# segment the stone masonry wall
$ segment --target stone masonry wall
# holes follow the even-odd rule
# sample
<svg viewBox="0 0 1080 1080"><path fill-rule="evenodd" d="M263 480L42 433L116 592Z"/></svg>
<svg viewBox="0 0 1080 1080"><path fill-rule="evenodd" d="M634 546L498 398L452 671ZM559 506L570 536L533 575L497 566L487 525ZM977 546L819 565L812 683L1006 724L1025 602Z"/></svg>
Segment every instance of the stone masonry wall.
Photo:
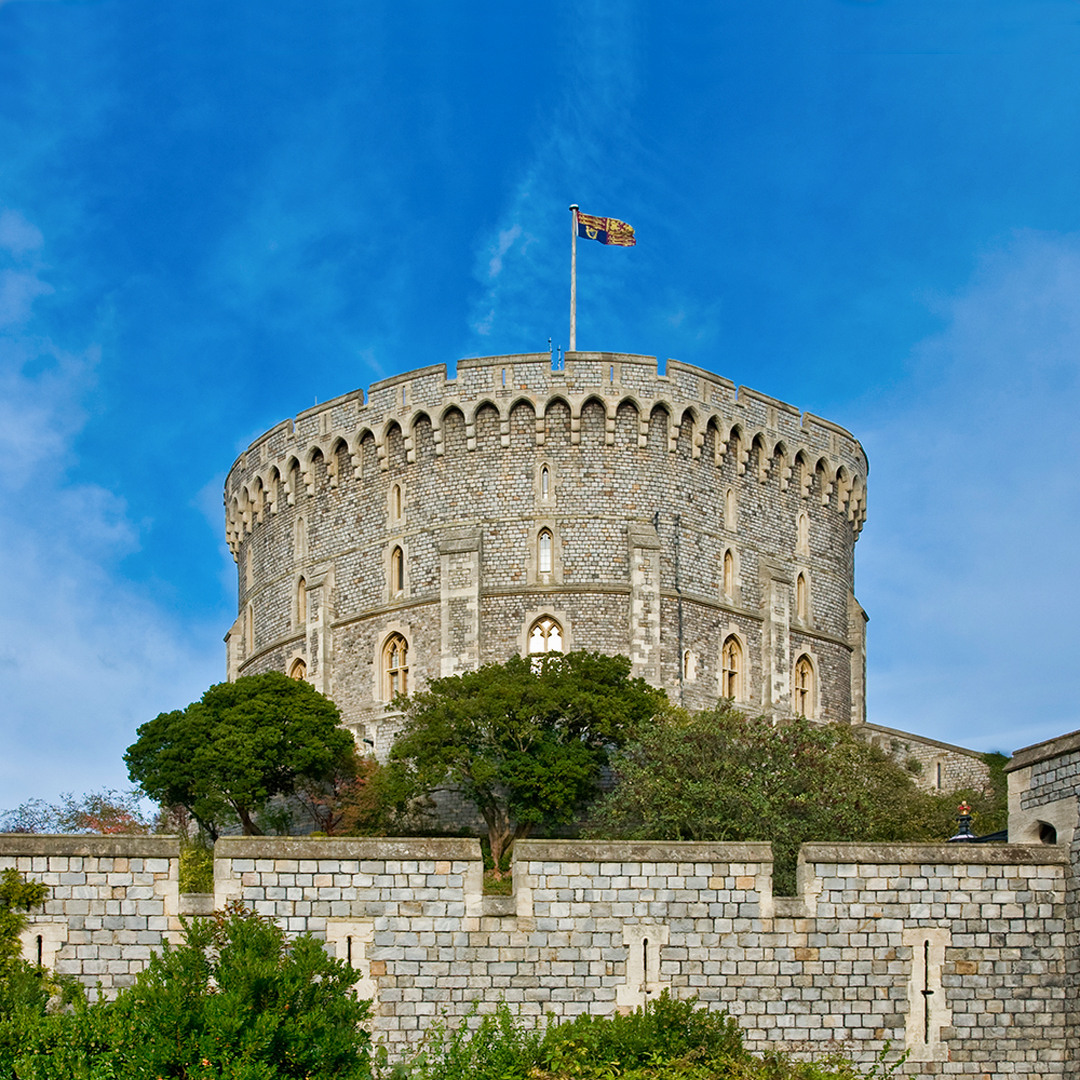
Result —
<svg viewBox="0 0 1080 1080"><path fill-rule="evenodd" d="M77 977L90 989L99 984L106 993L131 984L154 950L159 951L168 934L177 930L179 841L170 837L0 835L0 870L14 868L28 878L48 885L50 892L41 910L32 911L23 939L24 955L54 970Z"/></svg>
<svg viewBox="0 0 1080 1080"><path fill-rule="evenodd" d="M653 357L578 352L556 371L547 353L459 361L453 380L442 365L405 373L308 410L257 439L231 468L225 487L227 538L238 565L238 618L228 636L229 678L271 670L297 673L334 698L352 732L385 752L393 735L387 658L390 641L406 641L409 688L422 689L429 680L527 652L529 630L541 616L559 622L563 647L625 654L640 674L692 709L710 706L721 696L723 642L734 635L743 651L736 698L749 711L785 715L796 711L795 667L805 657L814 672L804 711L823 722L863 721L864 617L853 596L854 546L865 515L867 460L854 436L835 425L676 360L660 375ZM545 529L552 539L551 569L540 567L538 540Z"/></svg>
<svg viewBox="0 0 1080 1080"><path fill-rule="evenodd" d="M503 999L523 1016L602 1014L635 1007L665 991L726 1010L738 1019L750 1048L820 1052L836 1047L867 1064L888 1042L912 1052L902 1074L1030 1078L1069 1074L1066 1058L1066 850L1055 846L811 845L803 848L797 899L772 896L770 848L761 844L517 842L512 897L484 897L479 846L475 840L313 840L225 838L215 847L215 906L237 899L280 922L292 933L311 932L360 970L359 992L375 1002L375 1031L397 1055L409 1052L435 1017L464 1018L475 1001L485 1013ZM23 945L32 959L41 939L44 961L109 990L124 985L176 928L181 902L194 911L199 902L176 896L176 842L167 838L0 837L0 867L13 865L55 889L42 912L33 912Z"/></svg>

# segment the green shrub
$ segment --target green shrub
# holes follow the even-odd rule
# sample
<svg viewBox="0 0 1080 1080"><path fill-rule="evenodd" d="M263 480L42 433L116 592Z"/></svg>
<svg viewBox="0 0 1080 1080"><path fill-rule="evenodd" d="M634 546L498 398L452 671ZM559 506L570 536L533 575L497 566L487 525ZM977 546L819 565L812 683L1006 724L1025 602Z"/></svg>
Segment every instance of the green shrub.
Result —
<svg viewBox="0 0 1080 1080"><path fill-rule="evenodd" d="M179 893L211 893L214 889L214 861L213 848L197 841L182 844L179 859Z"/></svg>
<svg viewBox="0 0 1080 1080"><path fill-rule="evenodd" d="M269 1080L311 1078L322 1080L365 1080L371 1076L368 1033L360 1026L368 1016L368 1002L358 1001L352 987L359 974L343 962L329 958L320 943L306 935L289 942L279 926L237 905L222 913L185 923L182 944L154 956L131 988L122 991L114 1002L76 1002L72 1012L41 1017L27 1029L13 1074L20 1080L203 1078L221 1080Z"/></svg>
<svg viewBox="0 0 1080 1080"><path fill-rule="evenodd" d="M698 1007L695 1000L677 1001L666 995L626 1016L597 1017L586 1014L566 1022L533 1029L516 1018L504 1003L470 1029L469 1018L453 1031L440 1022L430 1029L420 1051L413 1060L392 1070L391 1080L657 1080L847 1080L890 1075L902 1061L886 1066L881 1061L865 1075L849 1062L834 1055L816 1063L795 1061L776 1051L759 1058L745 1050L737 1023L725 1014Z"/></svg>

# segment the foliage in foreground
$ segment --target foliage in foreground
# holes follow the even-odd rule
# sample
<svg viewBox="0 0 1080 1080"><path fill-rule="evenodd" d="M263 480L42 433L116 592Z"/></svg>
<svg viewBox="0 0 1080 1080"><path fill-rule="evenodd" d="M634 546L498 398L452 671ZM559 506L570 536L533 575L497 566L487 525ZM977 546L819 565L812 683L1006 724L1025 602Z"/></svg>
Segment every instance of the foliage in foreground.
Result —
<svg viewBox="0 0 1080 1080"><path fill-rule="evenodd" d="M766 718L749 719L726 702L695 715L671 706L640 732L613 761L618 783L597 805L588 833L594 837L772 842L774 860L774 891L780 895L794 895L798 850L803 843L943 841L955 832L957 803L966 796L980 815L975 821L982 832L998 828L991 798L979 791L934 795L917 788L911 773L845 726L816 724L802 718L775 726Z"/></svg>
<svg viewBox="0 0 1080 1080"><path fill-rule="evenodd" d="M236 905L226 911L185 924L182 944L153 957L147 969L112 1002L76 1000L71 1011L23 1010L21 1039L5 1048L11 1057L0 1060L0 1074L23 1080L156 1080L160 1078L214 1078L218 1080L358 1080L372 1076L368 1034L361 1025L368 1016L368 1003L357 999L352 987L359 974L345 963L329 958L320 943L306 936L289 941L280 927Z"/></svg>
<svg viewBox="0 0 1080 1080"><path fill-rule="evenodd" d="M410 1062L393 1070L400 1080L618 1080L847 1080L890 1075L902 1061L876 1065L866 1074L835 1054L815 1063L794 1061L779 1052L757 1057L746 1050L736 1021L724 1014L697 1007L696 1001L676 1001L666 995L626 1016L597 1017L586 1014L567 1022L531 1029L515 1018L504 1003L472 1030L465 1024L450 1032L442 1023L430 1029L419 1054Z"/></svg>

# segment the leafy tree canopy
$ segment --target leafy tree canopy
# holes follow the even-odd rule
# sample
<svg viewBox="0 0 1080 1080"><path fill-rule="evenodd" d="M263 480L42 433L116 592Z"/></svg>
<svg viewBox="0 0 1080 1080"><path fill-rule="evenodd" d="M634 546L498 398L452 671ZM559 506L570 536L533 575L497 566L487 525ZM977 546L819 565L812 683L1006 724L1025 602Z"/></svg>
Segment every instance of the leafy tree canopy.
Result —
<svg viewBox="0 0 1080 1080"><path fill-rule="evenodd" d="M669 707L612 761L619 782L598 804L588 832L594 836L631 838L772 842L774 858L774 887L779 894L793 894L798 848L806 842L858 842L943 841L955 832L956 803L965 796L985 812L980 827L997 828L986 794L972 791L938 796L919 790L909 772L846 726L815 724L803 718L776 727L766 718L749 719L726 703L694 715Z"/></svg>
<svg viewBox="0 0 1080 1080"><path fill-rule="evenodd" d="M497 868L507 845L538 826L567 821L596 794L599 776L612 748L621 744L635 728L654 714L664 700L663 693L630 676L629 660L595 653L574 652L527 658L514 657L503 664L488 664L476 671L433 681L426 691L392 703L404 713L404 725L391 751L387 780L399 804L442 788L454 788L478 808L487 825L492 857Z"/></svg>
<svg viewBox="0 0 1080 1080"><path fill-rule="evenodd" d="M353 738L339 726L340 714L334 703L303 681L272 672L211 686L200 700L181 710L161 714L138 729L138 739L124 754L130 777L152 798L166 806L185 806L214 840L223 823L238 817L246 835L263 833L255 817L273 795L291 795L300 781L319 781L350 765L355 757Z"/></svg>

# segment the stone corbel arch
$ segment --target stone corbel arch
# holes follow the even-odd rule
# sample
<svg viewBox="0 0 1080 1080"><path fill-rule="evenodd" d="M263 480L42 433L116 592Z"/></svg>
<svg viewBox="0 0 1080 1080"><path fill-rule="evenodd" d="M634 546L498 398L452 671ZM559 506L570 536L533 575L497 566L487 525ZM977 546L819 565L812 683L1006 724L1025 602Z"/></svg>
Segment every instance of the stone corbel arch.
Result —
<svg viewBox="0 0 1080 1080"><path fill-rule="evenodd" d="M829 505L834 487L835 467L829 460L823 457L819 459L815 467L815 474L819 480L820 498L822 507Z"/></svg>
<svg viewBox="0 0 1080 1080"><path fill-rule="evenodd" d="M623 394L614 405L614 414L617 420L618 410L625 404L631 406L635 411L637 419L637 445L640 449L647 445L648 425L648 413L639 399L634 394Z"/></svg>
<svg viewBox="0 0 1080 1080"><path fill-rule="evenodd" d="M319 458L326 464L328 459L322 443L315 443L309 447L305 453L302 476L308 496L314 496L316 489L316 462Z"/></svg>
<svg viewBox="0 0 1080 1080"><path fill-rule="evenodd" d="M795 455L794 463L798 470L798 481L800 498L806 500L809 496L813 480L814 472L809 462L809 456L805 448L800 448Z"/></svg>
<svg viewBox="0 0 1080 1080"><path fill-rule="evenodd" d="M791 457L784 441L780 440L774 446L772 458L772 469L777 473L779 481L779 488L781 492L786 491L792 474Z"/></svg>
<svg viewBox="0 0 1080 1080"><path fill-rule="evenodd" d="M291 506L295 505L301 480L301 468L299 459L294 455L290 455L286 462L285 483L287 498L287 504Z"/></svg>
<svg viewBox="0 0 1080 1080"><path fill-rule="evenodd" d="M403 429L403 436L406 453L406 464L415 464L417 459L416 448L416 427L421 419L426 419L432 427L433 433L435 429L435 423L431 415L425 409L417 409L408 417L407 424Z"/></svg>
<svg viewBox="0 0 1080 1080"><path fill-rule="evenodd" d="M611 402L606 400L597 393L590 393L580 397L576 402L577 418L577 425L575 430L574 411L574 405L572 405L572 444L580 444L580 416L586 405L594 402L600 406L604 414L604 445L609 446L614 445L615 425L615 414L611 408Z"/></svg>
<svg viewBox="0 0 1080 1080"><path fill-rule="evenodd" d="M689 439L691 451L691 459L696 460L700 458L705 435L704 426L701 422L696 410L692 407L686 407L682 411L678 430L676 432L676 445L680 434L689 416Z"/></svg>

